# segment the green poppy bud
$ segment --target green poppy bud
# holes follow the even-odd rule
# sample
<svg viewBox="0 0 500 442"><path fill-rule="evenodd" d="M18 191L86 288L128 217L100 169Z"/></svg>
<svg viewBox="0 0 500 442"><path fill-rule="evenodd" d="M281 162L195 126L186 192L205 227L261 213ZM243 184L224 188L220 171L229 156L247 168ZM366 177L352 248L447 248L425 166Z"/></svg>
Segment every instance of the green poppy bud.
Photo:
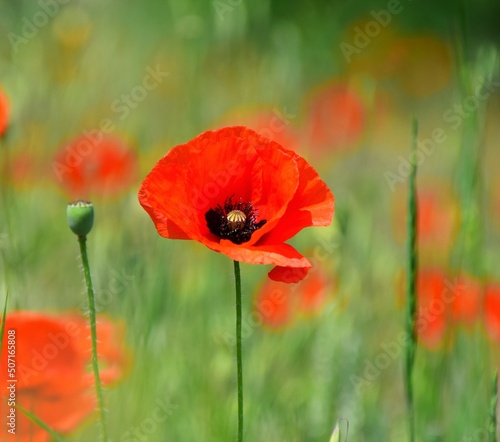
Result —
<svg viewBox="0 0 500 442"><path fill-rule="evenodd" d="M78 200L68 204L67 209L67 218L69 227L74 233L80 237L86 236L91 230L93 226L94 216L94 209L91 202L82 200Z"/></svg>

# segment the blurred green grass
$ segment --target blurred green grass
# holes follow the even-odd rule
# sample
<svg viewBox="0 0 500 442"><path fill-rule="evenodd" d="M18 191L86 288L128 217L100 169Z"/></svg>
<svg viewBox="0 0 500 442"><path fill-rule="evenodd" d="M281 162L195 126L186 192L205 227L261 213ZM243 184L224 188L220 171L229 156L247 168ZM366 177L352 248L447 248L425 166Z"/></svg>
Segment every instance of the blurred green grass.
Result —
<svg viewBox="0 0 500 442"><path fill-rule="evenodd" d="M338 45L354 22L374 8L387 7L381 2L239 2L221 20L211 2L111 2L78 4L91 31L81 46L67 48L54 33L54 20L14 54L7 39L0 40L0 81L12 101L12 127L0 147L13 156L23 151L39 162L27 185L3 188L0 221L3 293L8 283L11 293L10 308L56 311L76 309L85 301L83 279L78 263L77 242L64 221L67 198L53 174L51 161L58 147L83 130L94 130L103 118L112 118L119 133L131 140L139 155L142 177L171 146L194 137L236 107L262 106L268 109L286 109L295 116L291 124L298 128L305 118L304 102L311 88L334 77L347 82L360 79L348 73ZM350 420L350 441L405 441L406 429L401 358L397 358L358 394L349 377L363 375L368 364L381 353L381 343L393 343L403 327L403 312L397 301L395 278L404 265L404 244L394 236L393 197L383 173L398 166L397 156L410 146L410 114L421 114L422 136L443 125L440 115L461 98L456 71L446 89L421 101L401 94L393 80L361 79L391 94L391 131L380 138L369 132L357 150L314 163L337 197L334 226L300 234L293 242L301 251L311 250L327 238L337 246L322 264L339 283L331 301L318 316L275 333L253 325L244 341L246 441L327 441L338 417ZM146 441L233 441L236 433L236 378L234 350L226 341L234 330L234 295L231 261L194 243L162 240L136 199L138 184L119 197L95 199L96 219L88 244L98 302L104 313L127 323L127 342L134 356L129 375L106 393L113 441L137 440L125 435L138 429ZM469 332L460 331L451 349L438 353L419 348L415 370L415 386L418 441L459 441L486 427L490 386L489 369L495 357L479 323ZM448 130L449 140L422 164L422 179L437 178L454 184L457 195L464 180L459 146L462 139L483 142L492 159L498 159L497 139L478 124L466 133ZM433 31L450 42L459 13L442 4L421 2L396 17L390 26L414 34ZM485 275L498 279L499 232L483 193L478 194L479 228L485 232L464 265L481 261ZM492 21L499 8L491 0L476 8L469 5L466 18L470 39L463 65L472 65L483 42L498 45L499 34ZM123 122L111 108L113 101L140 83L147 67L159 65L170 74ZM1 2L0 33L20 32L23 17L32 17L38 8L33 1ZM269 269L242 264L244 315L251 312L254 294ZM94 420L67 437L71 442L98 440ZM159 400L169 404L170 416L145 434ZM483 161L485 187L496 195L495 161ZM493 95L491 107L481 107L496 123L499 100ZM105 300L113 277L124 282ZM377 109L369 116L374 123Z"/></svg>

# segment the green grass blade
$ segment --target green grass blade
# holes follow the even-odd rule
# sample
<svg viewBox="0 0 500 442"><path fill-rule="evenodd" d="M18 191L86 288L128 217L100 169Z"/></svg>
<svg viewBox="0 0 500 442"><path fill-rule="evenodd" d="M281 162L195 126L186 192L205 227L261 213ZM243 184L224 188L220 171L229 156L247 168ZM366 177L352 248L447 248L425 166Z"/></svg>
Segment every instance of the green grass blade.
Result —
<svg viewBox="0 0 500 442"><path fill-rule="evenodd" d="M490 442L497 442L496 432L497 434L497 416L498 390L498 370L495 370L492 382L492 387L490 407L489 426L489 438Z"/></svg>
<svg viewBox="0 0 500 442"><path fill-rule="evenodd" d="M417 171L416 158L418 130L418 120L414 116L412 124L412 153L411 170L409 180L408 213L407 240L407 280L406 295L407 299L406 314L406 332L408 337L407 341L405 359L405 382L408 413L409 433L409 441L415 442L415 427L413 382L412 377L417 344L417 337L415 329L415 324L417 308L416 290L418 258L417 243L417 198L416 181Z"/></svg>
<svg viewBox="0 0 500 442"><path fill-rule="evenodd" d="M56 442L64 442L64 439L46 424L32 413L25 409L20 405L16 403L15 407L19 410L35 424L49 433Z"/></svg>
<svg viewBox="0 0 500 442"><path fill-rule="evenodd" d="M3 339L5 327L6 319L7 308L9 295L9 290L7 287L6 297L5 299L3 313L2 318L2 322L0 330L0 361L1 359L3 344Z"/></svg>

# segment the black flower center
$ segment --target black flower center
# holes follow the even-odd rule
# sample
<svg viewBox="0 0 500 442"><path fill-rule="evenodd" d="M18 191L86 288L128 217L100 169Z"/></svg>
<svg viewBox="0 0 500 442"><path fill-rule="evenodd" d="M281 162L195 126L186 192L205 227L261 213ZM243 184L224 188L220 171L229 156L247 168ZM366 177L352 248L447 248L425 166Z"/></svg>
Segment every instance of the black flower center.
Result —
<svg viewBox="0 0 500 442"><path fill-rule="evenodd" d="M227 239L236 244L241 244L250 240L253 232L261 228L266 222L266 220L257 221L257 211L253 207L252 202L239 202L233 203L232 196L225 201L224 206L218 205L213 209L209 209L205 214L205 218L210 232L223 239Z"/></svg>

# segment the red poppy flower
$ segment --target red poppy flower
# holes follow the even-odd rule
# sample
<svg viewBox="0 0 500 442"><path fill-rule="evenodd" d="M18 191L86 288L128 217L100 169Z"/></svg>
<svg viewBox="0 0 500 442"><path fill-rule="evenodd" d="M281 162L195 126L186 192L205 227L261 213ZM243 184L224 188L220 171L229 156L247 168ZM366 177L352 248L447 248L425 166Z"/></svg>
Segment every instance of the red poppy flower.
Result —
<svg viewBox="0 0 500 442"><path fill-rule="evenodd" d="M8 124L10 111L9 110L9 106L7 98L3 92L1 88L0 89L0 136L4 134L7 128Z"/></svg>
<svg viewBox="0 0 500 442"><path fill-rule="evenodd" d="M288 325L295 319L301 316L311 316L320 312L326 300L331 286L322 272L318 271L312 273L306 278L298 284L294 286L275 281L267 280L261 289L257 292L255 302L255 310L262 324L268 328L275 329Z"/></svg>
<svg viewBox="0 0 500 442"><path fill-rule="evenodd" d="M449 300L447 303L443 296L446 290L445 282L447 276L442 272L438 270L425 270L419 272L417 284L417 303L418 309L416 317L416 331L420 342L427 348L434 349L440 345L446 329L447 315Z"/></svg>
<svg viewBox="0 0 500 442"><path fill-rule="evenodd" d="M470 277L462 276L457 278L454 285L456 288L455 295L453 298L452 309L451 313L454 322L460 322L468 326L470 326L480 317L482 288L480 282Z"/></svg>
<svg viewBox="0 0 500 442"><path fill-rule="evenodd" d="M455 331L453 327L459 324L470 326L477 320L480 314L480 308L481 286L479 282L469 277L463 275L456 278L449 278L442 270L432 269L423 269L419 274L417 285L417 301L418 309L416 321L416 328L419 338L423 345L430 349L435 349L440 346L446 333Z"/></svg>
<svg viewBox="0 0 500 442"><path fill-rule="evenodd" d="M10 380L15 378L15 395L17 403L31 412L57 432L68 433L96 410L96 404L93 374L88 370L91 360L91 347L90 332L86 319L76 315L50 316L39 313L18 311L7 315L0 368L3 388L0 392L0 413L5 418L11 411L8 402L10 391L5 387L13 384ZM123 349L122 331L109 321L100 318L97 328L99 343L98 348L101 365L101 378L104 386L121 378L126 359ZM15 440L21 442L48 442L50 438L48 433L33 423L20 411L15 411L15 435L4 432L6 441ZM8 354L15 350L15 370L13 378L9 377L8 367L12 367L12 358L9 366ZM10 340L15 335L15 344Z"/></svg>
<svg viewBox="0 0 500 442"><path fill-rule="evenodd" d="M484 312L487 332L491 339L495 341L500 342L500 285L495 285L491 284L486 287L485 293L484 304Z"/></svg>
<svg viewBox="0 0 500 442"><path fill-rule="evenodd" d="M283 243L307 226L325 226L331 224L334 208L334 197L326 185L311 166L302 158L296 154L244 127L230 127L204 133L188 143L175 147L158 162L143 182L139 192L139 201L151 217L160 235L174 239L189 239L198 241L215 251L222 253L237 261L259 264L272 264L276 266L268 275L273 279L288 282L296 282L303 278L312 264L290 245Z"/></svg>
<svg viewBox="0 0 500 442"><path fill-rule="evenodd" d="M90 198L102 195L114 196L128 188L134 181L137 169L137 159L135 153L120 139L110 136L106 136L101 133L91 133L77 138L64 146L59 150L52 164L54 174L71 198Z"/></svg>
<svg viewBox="0 0 500 442"><path fill-rule="evenodd" d="M313 149L325 149L332 150L349 148L358 143L364 130L366 117L363 103L356 93L343 84L335 84L323 87L316 92L309 104L305 130L307 144Z"/></svg>

